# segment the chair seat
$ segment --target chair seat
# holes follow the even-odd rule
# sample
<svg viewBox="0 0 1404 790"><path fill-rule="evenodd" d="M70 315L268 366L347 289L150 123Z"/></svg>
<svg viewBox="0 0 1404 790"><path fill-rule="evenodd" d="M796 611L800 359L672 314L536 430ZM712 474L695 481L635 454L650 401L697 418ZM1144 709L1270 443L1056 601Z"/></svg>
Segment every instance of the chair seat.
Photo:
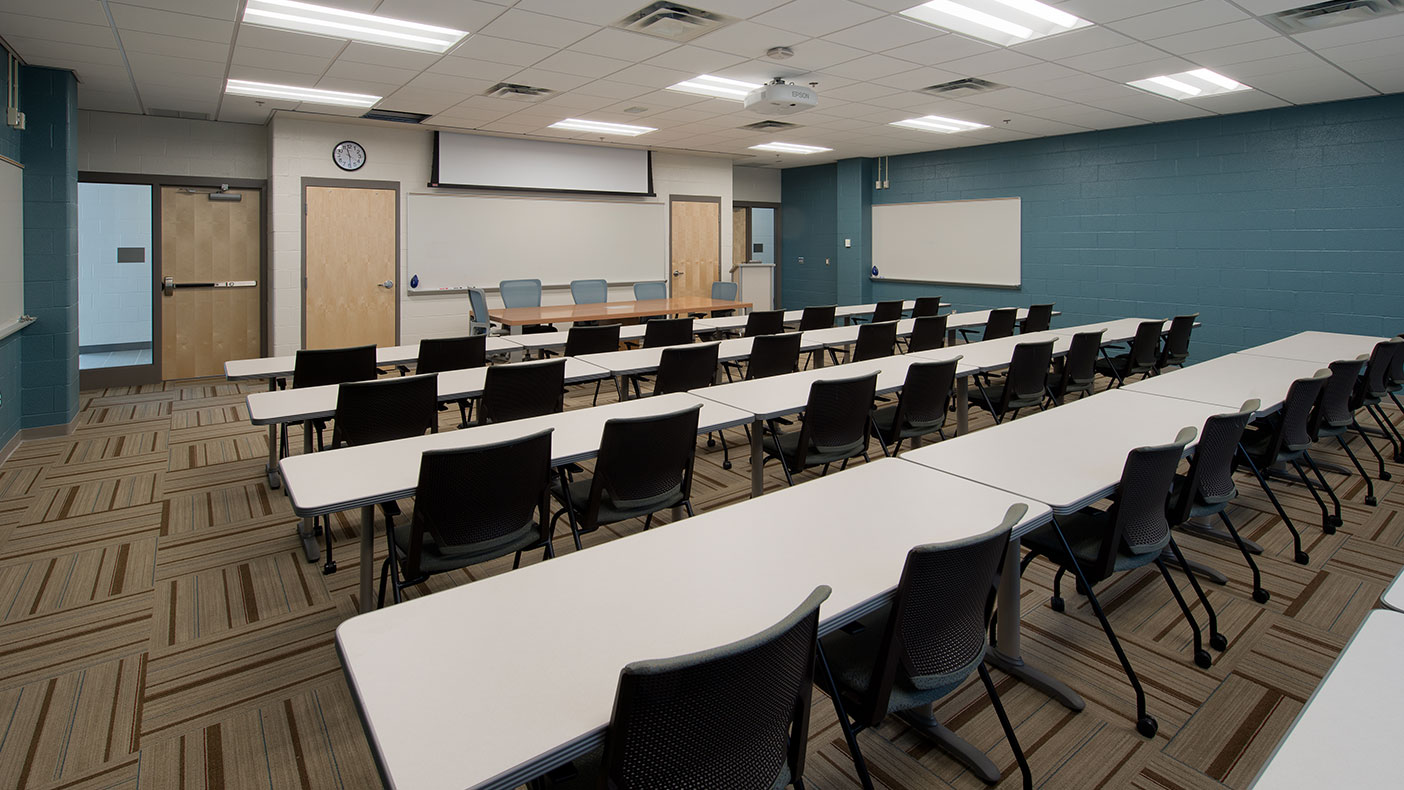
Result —
<svg viewBox="0 0 1404 790"><path fill-rule="evenodd" d="M525 524L522 530L505 537L495 544L485 547L481 544L474 545L478 550L470 553L442 552L428 531L424 533L418 570L426 574L434 574L459 569L541 545L540 530L534 521ZM409 556L413 527L410 523L394 527L394 539L402 559Z"/></svg>
<svg viewBox="0 0 1404 790"><path fill-rule="evenodd" d="M800 445L801 431L794 430L776 434L767 433L763 438L764 449L768 454L781 456L788 467L793 471L799 471L795 465ZM810 467L827 463L840 462L857 455L861 454L861 448L853 453L848 453L841 451L821 452L811 447L805 458L805 466Z"/></svg>
<svg viewBox="0 0 1404 790"><path fill-rule="evenodd" d="M1275 431L1271 427L1250 425L1244 432L1241 442L1241 446L1260 468L1276 464L1300 459L1305 454L1305 448L1297 450L1290 450L1284 446L1280 447L1274 457L1268 458Z"/></svg>
<svg viewBox="0 0 1404 790"><path fill-rule="evenodd" d="M927 426L916 426L909 424L903 427L898 436L893 430L897 407L895 404L876 409L873 413L872 418L876 427L884 439L890 443L896 439L907 439L936 432L941 429L942 423L938 422Z"/></svg>
<svg viewBox="0 0 1404 790"><path fill-rule="evenodd" d="M1077 562L1084 572L1091 576L1105 535L1113 526L1110 513L1094 508L1087 508L1061 519L1059 523ZM1023 545L1038 552L1058 564L1065 566L1070 565L1067 554L1051 524L1031 533L1023 538ZM1132 553L1123 545L1118 547L1112 570L1116 572L1131 570L1154 562L1160 556L1160 551L1168 542L1168 535L1164 544L1144 553ZM1102 579L1092 578L1094 583Z"/></svg>
<svg viewBox="0 0 1404 790"><path fill-rule="evenodd" d="M862 618L866 627L855 635L839 630L822 639L825 656L841 690L859 700L867 697L872 672L891 611L890 605ZM918 688L900 667L895 678L888 706L888 713L926 707L960 687L970 673L929 689Z"/></svg>
<svg viewBox="0 0 1404 790"><path fill-rule="evenodd" d="M538 324L536 325L525 325L521 327L521 334L534 334L560 331L554 325L546 324Z"/></svg>
<svg viewBox="0 0 1404 790"><path fill-rule="evenodd" d="M1238 496L1238 491L1235 489L1219 501L1207 502L1201 496L1196 496L1188 514L1188 519L1198 519L1216 515L1225 510L1230 502ZM1171 489L1169 501L1179 503L1184 487L1187 483L1185 476L1177 474Z"/></svg>
<svg viewBox="0 0 1404 790"><path fill-rule="evenodd" d="M1113 376L1117 374L1124 376L1132 366L1130 353L1117 355L1109 358L1104 357L1097 360L1095 366L1095 370L1099 373L1106 376Z"/></svg>
<svg viewBox="0 0 1404 790"><path fill-rule="evenodd" d="M684 502L680 487L636 505L632 503L627 507L616 506L607 493L602 496L595 526L603 525L645 516L663 509L680 505ZM587 511L593 477L579 477L569 484L570 504L577 517L581 517ZM564 490L558 480L551 483L551 494L559 502L565 504ZM589 531L593 528L586 528L582 524L582 531Z"/></svg>

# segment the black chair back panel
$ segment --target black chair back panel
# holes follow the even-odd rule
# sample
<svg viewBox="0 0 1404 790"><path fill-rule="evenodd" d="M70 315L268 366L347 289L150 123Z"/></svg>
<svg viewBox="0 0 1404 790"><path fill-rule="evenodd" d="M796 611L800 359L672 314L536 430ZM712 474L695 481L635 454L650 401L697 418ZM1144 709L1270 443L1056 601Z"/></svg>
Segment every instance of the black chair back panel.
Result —
<svg viewBox="0 0 1404 790"><path fill-rule="evenodd" d="M1090 385L1095 379L1095 369L1104 330L1074 334L1068 353L1064 359L1065 381L1067 385Z"/></svg>
<svg viewBox="0 0 1404 790"><path fill-rule="evenodd" d="M710 386L715 381L718 359L718 343L713 343L665 349L661 354L659 367L656 374L654 389L655 395L686 391Z"/></svg>
<svg viewBox="0 0 1404 790"><path fill-rule="evenodd" d="M1019 343L1015 348L1008 371L1004 393L1006 405L1012 408L1020 408L1028 406L1036 406L1044 396L1054 341L1048 340L1032 343Z"/></svg>
<svg viewBox="0 0 1404 790"><path fill-rule="evenodd" d="M1354 411L1351 407L1351 397L1357 385L1362 370L1365 365L1365 360L1338 360L1329 365L1330 375L1321 393L1319 407L1320 421L1329 427L1335 428L1348 427L1354 423Z"/></svg>
<svg viewBox="0 0 1404 790"><path fill-rule="evenodd" d="M835 323L836 305L806 306L802 313L799 329L800 332L818 329L831 328Z"/></svg>
<svg viewBox="0 0 1404 790"><path fill-rule="evenodd" d="M990 340L1013 336L1017 315L1017 308L998 308L990 311L982 338L984 340Z"/></svg>
<svg viewBox="0 0 1404 790"><path fill-rule="evenodd" d="M1206 420L1197 444L1180 501L1173 504L1172 524L1180 524L1189 519L1191 511L1196 504L1215 505L1232 501L1238 493L1233 476L1236 451L1258 401L1252 401L1249 408L1239 413L1216 415Z"/></svg>
<svg viewBox="0 0 1404 790"><path fill-rule="evenodd" d="M869 415L874 398L877 372L859 378L815 381L811 386L805 413L803 433L807 435L809 446L823 453L851 452L856 454L865 445L869 435Z"/></svg>
<svg viewBox="0 0 1404 790"><path fill-rule="evenodd" d="M784 331L783 316L783 310L773 310L771 311L753 311L747 317L747 322L743 333L744 337L754 337L766 335L780 334Z"/></svg>
<svg viewBox="0 0 1404 790"><path fill-rule="evenodd" d="M1284 448L1293 452L1308 448L1314 442L1316 406L1329 375L1325 373L1318 376L1299 379L1293 382L1281 409L1276 445L1279 451Z"/></svg>
<svg viewBox="0 0 1404 790"><path fill-rule="evenodd" d="M1168 542L1170 525L1168 520L1167 505L1177 467L1183 456L1185 446L1192 436L1192 432L1186 440L1160 446L1136 448L1128 454L1118 489L1118 497L1114 506L1115 526L1113 532L1132 553L1141 554L1160 551ZM1108 544L1105 551L1115 554L1115 545Z"/></svg>
<svg viewBox="0 0 1404 790"><path fill-rule="evenodd" d="M693 319L689 317L666 319L654 319L646 323L642 347L647 348L688 344L693 342Z"/></svg>
<svg viewBox="0 0 1404 790"><path fill-rule="evenodd" d="M897 335L897 320L864 324L859 326L853 354L852 361L862 361L890 356L894 353Z"/></svg>
<svg viewBox="0 0 1404 790"><path fill-rule="evenodd" d="M678 412L648 417L607 420L604 428L595 473L592 497L607 496L612 504L622 510L643 509L656 502L669 502L689 495L700 409L699 405Z"/></svg>
<svg viewBox="0 0 1404 790"><path fill-rule="evenodd" d="M1045 331L1049 329L1054 305L1050 304L1035 304L1030 306L1026 317L1021 324L1021 333L1027 333Z"/></svg>
<svg viewBox="0 0 1404 790"><path fill-rule="evenodd" d="M752 348L747 367L746 378L753 379L795 372L798 368L801 340L801 336L798 332L756 337L752 342Z"/></svg>
<svg viewBox="0 0 1404 790"><path fill-rule="evenodd" d="M929 317L933 317L939 314L941 302L941 296L925 296L917 298L914 302L914 306L911 314L912 318Z"/></svg>
<svg viewBox="0 0 1404 790"><path fill-rule="evenodd" d="M946 342L948 329L948 316L944 315L919 316L914 319L912 331L908 339L908 353L944 348Z"/></svg>
<svg viewBox="0 0 1404 790"><path fill-rule="evenodd" d="M1188 359L1189 345L1194 324L1199 317L1199 313L1175 316L1172 320L1170 329L1166 337L1162 354L1161 365L1182 365Z"/></svg>
<svg viewBox="0 0 1404 790"><path fill-rule="evenodd" d="M878 323L896 321L902 318L903 304L903 300L890 300L876 303L871 319L871 323Z"/></svg>
<svg viewBox="0 0 1404 790"><path fill-rule="evenodd" d="M620 325L587 326L573 325L568 332L563 356L579 356L588 354L612 352L619 349Z"/></svg>
<svg viewBox="0 0 1404 790"><path fill-rule="evenodd" d="M338 390L336 418L332 442L332 447L362 445L421 435L430 429L436 418L437 402L437 374L430 374L384 380L342 383Z"/></svg>
<svg viewBox="0 0 1404 790"><path fill-rule="evenodd" d="M1156 363L1160 337L1164 325L1164 321L1146 321L1139 324L1130 349L1129 363L1131 367L1130 372L1144 372L1151 369Z"/></svg>
<svg viewBox="0 0 1404 790"><path fill-rule="evenodd" d="M483 393L479 409L481 423L503 422L556 413L563 411L565 359L490 366L487 370Z"/></svg>
<svg viewBox="0 0 1404 790"><path fill-rule="evenodd" d="M1392 338L1376 345L1371 353L1362 382L1362 395L1377 399L1386 395L1398 382L1404 382L1404 339Z"/></svg>
<svg viewBox="0 0 1404 790"><path fill-rule="evenodd" d="M958 358L946 361L915 363L908 367L898 405L898 413L894 423L894 431L898 436L904 428L911 428L932 430L944 426L955 380Z"/></svg>
<svg viewBox="0 0 1404 790"><path fill-rule="evenodd" d="M416 370L417 374L434 373L481 367L486 366L486 334L454 338L439 338L425 339L420 342Z"/></svg>
<svg viewBox="0 0 1404 790"><path fill-rule="evenodd" d="M295 356L292 387L301 388L373 380L377 377L376 348L373 344L354 347L327 349L298 349Z"/></svg>

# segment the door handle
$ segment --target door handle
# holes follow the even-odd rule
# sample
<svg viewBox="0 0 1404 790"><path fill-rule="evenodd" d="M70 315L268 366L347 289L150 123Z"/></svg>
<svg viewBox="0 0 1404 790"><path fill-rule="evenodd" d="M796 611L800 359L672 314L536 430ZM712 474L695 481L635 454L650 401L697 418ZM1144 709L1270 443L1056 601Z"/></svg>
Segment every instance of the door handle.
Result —
<svg viewBox="0 0 1404 790"><path fill-rule="evenodd" d="M387 280L378 284L378 286L387 289L393 289L395 283L391 280Z"/></svg>
<svg viewBox="0 0 1404 790"><path fill-rule="evenodd" d="M680 270L676 270L672 271L672 276L676 277L681 276L685 273L684 272Z"/></svg>

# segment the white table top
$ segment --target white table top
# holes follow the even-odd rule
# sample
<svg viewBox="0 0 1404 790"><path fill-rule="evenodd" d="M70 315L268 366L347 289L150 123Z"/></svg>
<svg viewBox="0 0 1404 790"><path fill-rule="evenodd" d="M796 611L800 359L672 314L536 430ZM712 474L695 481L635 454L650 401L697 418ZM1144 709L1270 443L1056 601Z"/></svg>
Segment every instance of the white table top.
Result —
<svg viewBox="0 0 1404 790"><path fill-rule="evenodd" d="M323 386L251 393L245 397L252 425L265 425L335 417L339 385ZM449 401L478 396L483 393L488 367L439 372L437 381L438 401ZM577 358L566 358L565 383L569 384L607 378L609 374L606 370Z"/></svg>
<svg viewBox="0 0 1404 790"><path fill-rule="evenodd" d="M1125 390L1171 398L1196 401L1215 405L1234 412L1248 399L1257 399L1261 402L1258 414L1270 413L1281 406L1293 381L1313 375L1325 367L1315 362L1252 355L1244 353L1234 353L1191 365L1125 385Z"/></svg>
<svg viewBox="0 0 1404 790"><path fill-rule="evenodd" d="M744 328L747 320L747 315L734 315L725 317L716 318L698 319L696 325L715 330L735 330ZM835 318L839 319L870 314L876 309L876 303L871 304L840 306L835 309ZM802 318L803 310L786 310L783 315L783 320L786 324L799 322ZM903 310L912 310L915 305L915 300L904 300L903 305ZM942 309L950 307L950 304L944 302L939 305Z"/></svg>
<svg viewBox="0 0 1404 790"><path fill-rule="evenodd" d="M285 356L231 360L225 363L226 379L231 381L290 377L294 372L295 355ZM377 365L383 366L414 363L418 357L419 343L377 348ZM519 344L500 336L489 336L486 342L486 353L491 354L503 353L521 349Z"/></svg>
<svg viewBox="0 0 1404 790"><path fill-rule="evenodd" d="M795 608L817 585L828 584L833 592L821 608L821 632L827 632L881 605L895 589L908 551L917 545L963 539L995 528L1017 497L895 459L884 459L675 523L353 618L339 625L336 639L352 692L357 696L371 745L390 787L423 789L508 788L601 742L611 712L620 669L630 661L679 655L732 642L768 627ZM610 602L587 617L561 617L562 595ZM1048 509L1030 502L1021 530L1048 522ZM883 519L872 520L871 502L884 502Z"/></svg>
<svg viewBox="0 0 1404 790"><path fill-rule="evenodd" d="M1114 490L1119 481L1127 453L1134 448L1171 443L1181 428L1188 426L1200 431L1206 418L1225 411L1221 406L1136 393L1117 389L1074 401L1043 412L1025 414L994 429L979 431L903 453L902 458L1049 504L1057 514L1066 514L1096 502Z"/></svg>
<svg viewBox="0 0 1404 790"><path fill-rule="evenodd" d="M931 351L913 352L909 355L933 359L944 359L949 358L948 352L963 354L962 363L980 371L1001 369L1010 365L1015 347L1024 343L1034 343L1050 340L1054 341L1052 354L1055 358L1066 354L1070 348L1072 337L1054 332L1038 332L1026 334L1019 334L1004 338L950 346L946 348Z"/></svg>
<svg viewBox="0 0 1404 790"><path fill-rule="evenodd" d="M566 411L561 413L354 447L342 448L284 458L279 465L295 512L300 516L320 515L412 495L418 480L419 459L425 450L477 446L522 437L549 427L554 428L552 443L553 464L558 465L590 458L596 454L605 422L611 418L644 416L672 412L700 403L699 432L704 432L749 423L752 415L689 394L677 393Z"/></svg>
<svg viewBox="0 0 1404 790"><path fill-rule="evenodd" d="M1381 603L1388 608L1398 612L1404 612L1404 570L1396 577L1389 587L1381 597Z"/></svg>
<svg viewBox="0 0 1404 790"><path fill-rule="evenodd" d="M1323 367L1333 361L1370 355L1376 345L1389 338L1329 332L1307 331L1245 350L1241 353L1259 356L1266 356L1317 362Z"/></svg>
<svg viewBox="0 0 1404 790"><path fill-rule="evenodd" d="M1105 330L1103 336L1103 343L1122 342L1133 339L1141 322L1157 320L1152 318L1138 318L1132 317L1068 327L1058 328L1050 330L1055 333L1065 335L1070 337L1078 333L1101 330ZM1167 319L1163 321L1162 331L1168 331L1171 321Z"/></svg>
<svg viewBox="0 0 1404 790"><path fill-rule="evenodd" d="M554 332L545 332L525 334L503 335L497 337L508 339L518 347L531 350L563 348L569 334L567 329ZM629 324L620 326L620 341L638 341L643 338L646 327L642 324ZM700 331L694 322L694 332Z"/></svg>
<svg viewBox="0 0 1404 790"><path fill-rule="evenodd" d="M726 330L730 331L744 329L748 320L748 315L737 314L729 316L698 319L694 319L694 327L699 330L705 329L709 331ZM801 321L803 310L790 310L784 312L782 319L786 323L795 323Z"/></svg>
<svg viewBox="0 0 1404 790"><path fill-rule="evenodd" d="M658 369L664 347L625 350L582 356L577 358L603 369L615 376L650 372ZM718 362L744 359L750 356L754 338L734 338L718 342ZM812 332L808 332L801 336L801 352L816 350L824 347L821 341L809 338ZM696 344L683 344L676 348L690 348Z"/></svg>
<svg viewBox="0 0 1404 790"><path fill-rule="evenodd" d="M1400 712L1400 701L1404 699L1404 674L1400 670L1400 658L1404 653L1404 614L1383 610L1372 611L1333 665L1251 787L1255 790L1316 790L1320 788L1395 788L1402 784L1399 748L1404 739L1404 718Z"/></svg>

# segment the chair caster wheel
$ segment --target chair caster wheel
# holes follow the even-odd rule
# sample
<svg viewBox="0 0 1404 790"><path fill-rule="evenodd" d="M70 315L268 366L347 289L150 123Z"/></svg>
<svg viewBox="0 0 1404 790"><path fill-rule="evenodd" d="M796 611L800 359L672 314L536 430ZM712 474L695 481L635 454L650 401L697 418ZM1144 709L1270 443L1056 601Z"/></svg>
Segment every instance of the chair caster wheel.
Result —
<svg viewBox="0 0 1404 790"><path fill-rule="evenodd" d="M724 461L721 467L725 470L729 470L733 467L730 461Z"/></svg>
<svg viewBox="0 0 1404 790"><path fill-rule="evenodd" d="M706 446L709 448L715 447L716 443L715 438L709 438L707 441Z"/></svg>
<svg viewBox="0 0 1404 790"><path fill-rule="evenodd" d="M1267 591L1262 589L1258 589L1253 592L1252 596L1254 601L1260 604L1264 604L1270 600L1270 593Z"/></svg>
<svg viewBox="0 0 1404 790"><path fill-rule="evenodd" d="M1209 669L1212 665L1212 659L1209 653L1201 648L1195 651L1194 658L1194 663L1199 667L1203 669Z"/></svg>
<svg viewBox="0 0 1404 790"><path fill-rule="evenodd" d="M316 523L313 530L313 535L317 536L321 536L323 533L323 528L320 523Z"/></svg>
<svg viewBox="0 0 1404 790"><path fill-rule="evenodd" d="M327 562L324 566L322 571L324 575L329 575L335 573L337 569L337 566L335 562Z"/></svg>
<svg viewBox="0 0 1404 790"><path fill-rule="evenodd" d="M1322 524L1322 529L1324 535L1332 535L1336 534L1336 525L1328 521Z"/></svg>
<svg viewBox="0 0 1404 790"><path fill-rule="evenodd" d="M1210 645L1214 650L1222 652L1227 649L1228 643L1226 636L1221 633L1218 633L1211 636Z"/></svg>
<svg viewBox="0 0 1404 790"><path fill-rule="evenodd" d="M1138 720L1136 726L1137 731L1142 735L1148 738L1154 737L1158 730L1158 722L1151 716L1145 715Z"/></svg>
<svg viewBox="0 0 1404 790"><path fill-rule="evenodd" d="M1307 552L1301 551L1297 551L1294 559L1298 564L1305 565L1309 563L1309 556Z"/></svg>
<svg viewBox="0 0 1404 790"><path fill-rule="evenodd" d="M1343 520L1341 516L1337 515L1332 515L1329 520L1332 527L1339 527L1343 525Z"/></svg>
<svg viewBox="0 0 1404 790"><path fill-rule="evenodd" d="M1364 501L1367 506L1377 506L1378 502L1377 498L1373 496L1367 496Z"/></svg>
<svg viewBox="0 0 1404 790"><path fill-rule="evenodd" d="M1056 612L1063 612L1065 609L1065 605L1064 600L1060 597L1054 597L1050 599L1050 607Z"/></svg>
<svg viewBox="0 0 1404 790"><path fill-rule="evenodd" d="M1386 471L1379 474L1379 479L1384 481L1388 481L1392 479L1392 474Z"/></svg>

